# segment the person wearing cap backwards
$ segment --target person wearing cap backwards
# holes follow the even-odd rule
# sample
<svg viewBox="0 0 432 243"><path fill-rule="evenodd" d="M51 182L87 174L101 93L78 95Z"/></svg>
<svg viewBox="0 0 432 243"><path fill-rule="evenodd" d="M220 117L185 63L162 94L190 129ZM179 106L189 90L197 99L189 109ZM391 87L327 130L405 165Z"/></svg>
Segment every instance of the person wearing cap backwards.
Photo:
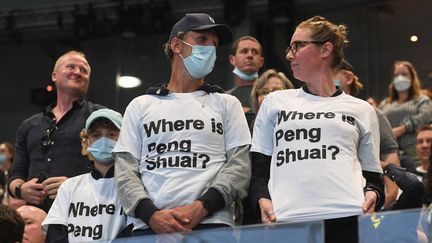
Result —
<svg viewBox="0 0 432 243"><path fill-rule="evenodd" d="M380 139L380 154L379 154L383 171L386 164L393 164L400 167L400 161L398 155L398 145L395 137L392 132L392 128L389 121L381 110L374 107L378 120ZM356 97L358 97L363 85L355 74L352 65L345 59L336 67L335 80L334 79L335 85L340 87L346 94ZM385 186L385 202L383 208L386 209L390 209L395 202L398 195L398 186L388 177L383 177Z"/></svg>
<svg viewBox="0 0 432 243"><path fill-rule="evenodd" d="M91 160L90 164L91 172L67 179L60 187L58 194L41 227L46 234L46 242L76 242L107 241L116 238L121 230L127 227L127 218L122 209L118 195L115 188L114 171L114 160L111 153L117 141L122 123L122 117L120 113L110 109L101 109L92 113L88 118L86 122L85 127L81 132L82 144L82 154L86 156Z"/></svg>
<svg viewBox="0 0 432 243"><path fill-rule="evenodd" d="M123 205L127 214L138 219L134 223L134 235L186 232L196 229L233 226L233 201L246 197L251 171L249 155L250 135L240 102L234 97L224 93L220 87L204 81L204 77L212 71L216 57L216 46L230 43L233 37L230 28L225 25L215 23L212 17L203 13L187 14L173 26L168 41L165 45L165 51L171 62L171 76L169 82L150 89L145 94L132 100L125 111L123 126L118 142L114 150L117 168L115 172L116 183Z"/></svg>

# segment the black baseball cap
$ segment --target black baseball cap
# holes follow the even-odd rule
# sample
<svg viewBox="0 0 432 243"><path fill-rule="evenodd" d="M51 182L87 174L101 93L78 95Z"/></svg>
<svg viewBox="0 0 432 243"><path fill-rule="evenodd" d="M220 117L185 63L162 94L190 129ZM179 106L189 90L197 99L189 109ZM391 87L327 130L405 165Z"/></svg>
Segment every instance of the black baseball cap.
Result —
<svg viewBox="0 0 432 243"><path fill-rule="evenodd" d="M227 25L221 24L216 24L213 18L207 14L203 13L188 13L173 26L170 33L169 40L170 42L179 32L183 32L199 30L213 29L217 34L219 42L219 45L223 45L228 44L233 41L233 36L232 31Z"/></svg>

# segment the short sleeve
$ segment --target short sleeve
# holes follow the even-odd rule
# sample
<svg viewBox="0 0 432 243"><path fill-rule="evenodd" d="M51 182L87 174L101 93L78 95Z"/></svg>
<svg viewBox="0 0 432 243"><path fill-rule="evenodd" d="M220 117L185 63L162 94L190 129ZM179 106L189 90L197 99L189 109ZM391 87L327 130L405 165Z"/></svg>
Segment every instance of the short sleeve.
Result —
<svg viewBox="0 0 432 243"><path fill-rule="evenodd" d="M240 102L236 99L230 99L226 107L225 112L225 125L224 123L225 130L224 135L225 133L225 146L227 151L235 147L246 145L251 145L251 138L249 128L243 111Z"/></svg>
<svg viewBox="0 0 432 243"><path fill-rule="evenodd" d="M126 152L130 153L139 160L141 159L141 148L142 140L139 122L139 117L140 105L138 100L134 99L127 107L122 121L122 127L120 133L119 138L113 151L114 152Z"/></svg>
<svg viewBox="0 0 432 243"><path fill-rule="evenodd" d="M47 215L44 221L42 222L41 227L42 231L46 233L50 224L59 224L67 226L68 224L68 214L70 203L70 185L71 179L67 179L59 188L56 198Z"/></svg>
<svg viewBox="0 0 432 243"><path fill-rule="evenodd" d="M266 97L263 102L259 110L255 121L252 140L252 144L251 151L261 153L266 155L271 156L273 152L273 137L274 127L276 125L272 122L272 118L270 113L271 103L270 97Z"/></svg>

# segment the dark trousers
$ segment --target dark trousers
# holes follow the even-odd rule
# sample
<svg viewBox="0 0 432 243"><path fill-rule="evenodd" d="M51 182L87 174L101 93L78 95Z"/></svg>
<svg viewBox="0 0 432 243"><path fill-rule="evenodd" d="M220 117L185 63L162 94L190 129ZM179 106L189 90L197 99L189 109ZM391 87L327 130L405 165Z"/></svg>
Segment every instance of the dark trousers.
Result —
<svg viewBox="0 0 432 243"><path fill-rule="evenodd" d="M325 243L359 243L358 236L358 216L351 216L349 217L330 219L324 220Z"/></svg>

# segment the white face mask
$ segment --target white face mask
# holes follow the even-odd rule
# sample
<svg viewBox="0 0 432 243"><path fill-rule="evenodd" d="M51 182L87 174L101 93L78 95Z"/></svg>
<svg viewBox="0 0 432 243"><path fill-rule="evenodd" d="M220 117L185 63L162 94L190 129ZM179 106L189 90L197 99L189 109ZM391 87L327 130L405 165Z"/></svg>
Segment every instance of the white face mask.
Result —
<svg viewBox="0 0 432 243"><path fill-rule="evenodd" d="M394 86L397 91L404 91L408 90L411 86L411 80L405 76L401 75L399 75L395 77L393 81Z"/></svg>

